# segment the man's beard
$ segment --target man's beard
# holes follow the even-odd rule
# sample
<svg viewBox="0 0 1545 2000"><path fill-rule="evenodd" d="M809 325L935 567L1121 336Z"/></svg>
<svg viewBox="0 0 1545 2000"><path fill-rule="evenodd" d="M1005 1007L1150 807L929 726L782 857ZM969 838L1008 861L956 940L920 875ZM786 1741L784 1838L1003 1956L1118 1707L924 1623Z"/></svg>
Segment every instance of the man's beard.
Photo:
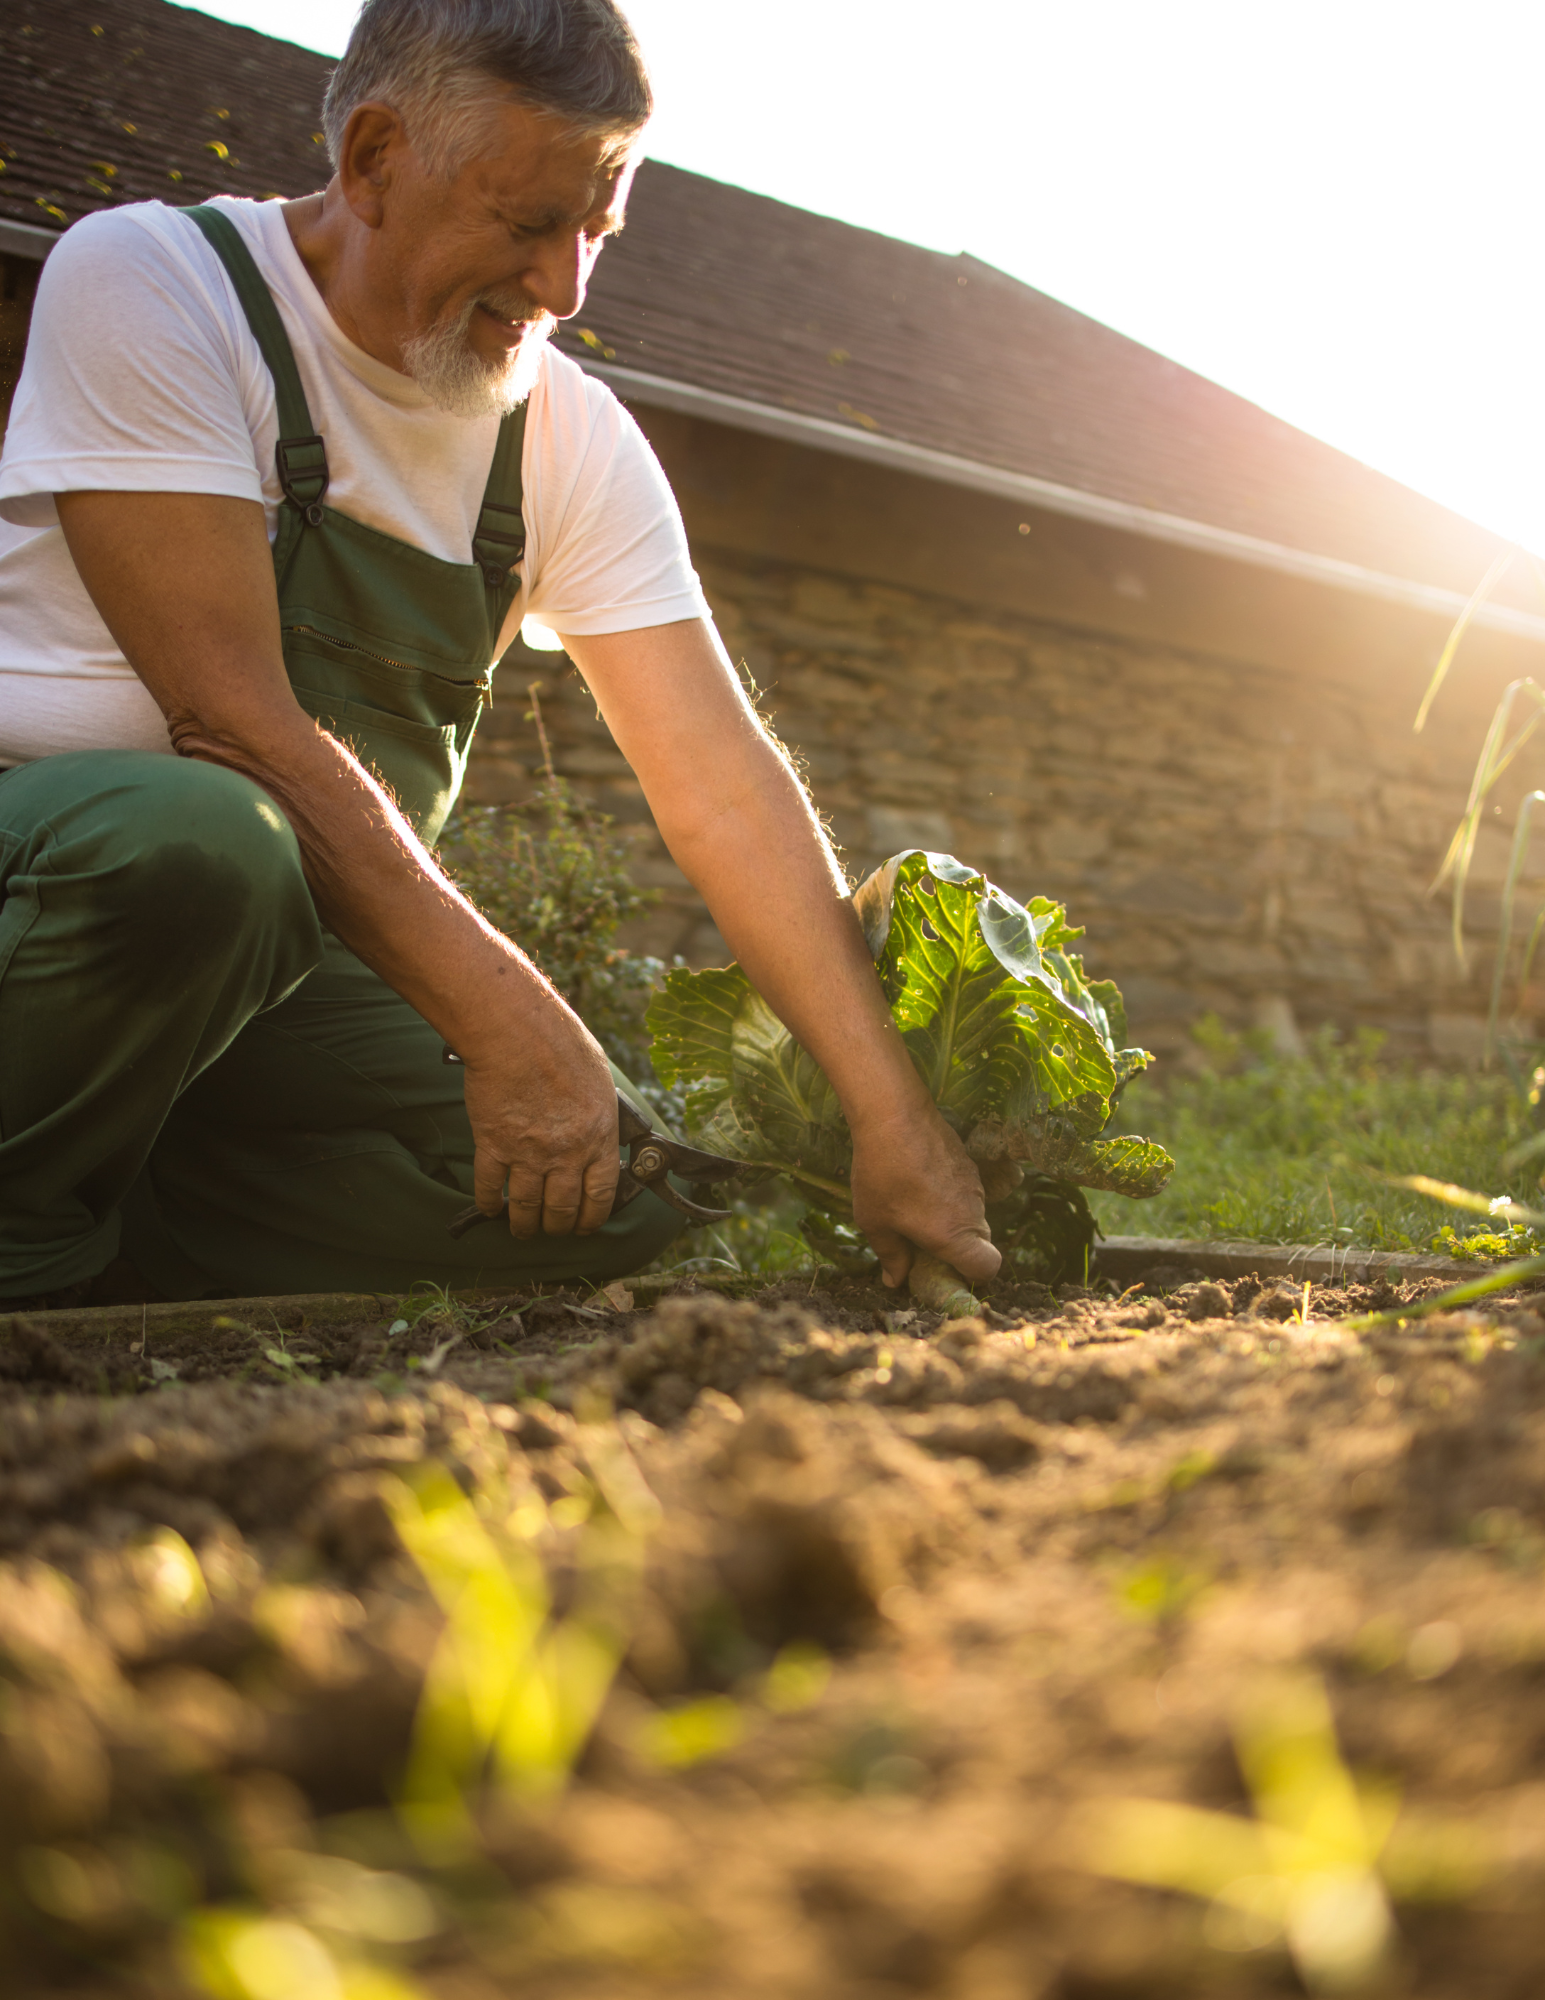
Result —
<svg viewBox="0 0 1545 2000"><path fill-rule="evenodd" d="M523 402L534 386L545 344L556 322L522 294L514 301L489 296L469 301L453 318L442 320L404 344L406 372L444 412L465 420L507 415ZM505 357L490 362L476 351L470 337L471 322L481 303L507 320L525 320L523 339Z"/></svg>

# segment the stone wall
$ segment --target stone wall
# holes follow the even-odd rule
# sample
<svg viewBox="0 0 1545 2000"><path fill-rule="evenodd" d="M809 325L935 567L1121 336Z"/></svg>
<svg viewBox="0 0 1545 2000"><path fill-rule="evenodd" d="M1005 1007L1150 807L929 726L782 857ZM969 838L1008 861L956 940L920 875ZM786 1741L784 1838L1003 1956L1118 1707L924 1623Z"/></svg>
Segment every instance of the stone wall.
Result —
<svg viewBox="0 0 1545 2000"><path fill-rule="evenodd" d="M902 846L942 848L983 869L1015 896L1054 895L1088 928L1087 964L1123 985L1135 1027L1150 1047L1178 1049L1201 1012L1271 1025L1281 1039L1324 1021L1382 1026L1399 1049L1462 1059L1473 1052L1484 1003L1485 937L1505 843L1500 830L1483 839L1475 905L1480 959L1467 984L1454 970L1445 906L1424 894L1460 811L1488 700L1470 702L1461 721L1413 738L1409 707L1384 688L1303 676L967 606L937 596L698 548L698 562L725 642L762 690L765 713L800 760L854 878ZM638 875L662 900L633 930L636 944L702 964L724 961L723 941L655 836L640 789L564 657L518 648L501 671L499 696L474 758L471 795L488 803L527 796L540 759L519 686L536 677L560 768L638 835Z"/></svg>

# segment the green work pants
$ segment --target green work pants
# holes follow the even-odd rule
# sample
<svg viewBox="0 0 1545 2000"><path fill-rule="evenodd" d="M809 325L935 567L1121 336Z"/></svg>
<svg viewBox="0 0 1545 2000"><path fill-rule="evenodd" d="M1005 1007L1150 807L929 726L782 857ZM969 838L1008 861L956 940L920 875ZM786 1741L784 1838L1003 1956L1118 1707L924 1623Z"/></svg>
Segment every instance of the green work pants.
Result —
<svg viewBox="0 0 1545 2000"><path fill-rule="evenodd" d="M319 925L290 826L258 785L212 766L139 751L93 751L54 756L0 775L0 1301L94 1276L121 1252L168 1298L339 1290L403 1291L419 1280L460 1288L611 1279L648 1264L683 1226L676 1211L646 1192L592 1236L515 1239L496 1221L451 1239L446 1224L471 1199L473 1147L459 1068L445 1064L435 1030Z"/></svg>

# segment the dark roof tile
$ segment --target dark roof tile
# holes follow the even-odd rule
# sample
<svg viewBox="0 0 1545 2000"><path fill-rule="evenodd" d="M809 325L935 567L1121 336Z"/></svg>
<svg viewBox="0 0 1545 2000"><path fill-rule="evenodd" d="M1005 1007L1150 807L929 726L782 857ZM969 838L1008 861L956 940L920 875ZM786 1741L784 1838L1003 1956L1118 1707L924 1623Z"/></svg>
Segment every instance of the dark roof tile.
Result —
<svg viewBox="0 0 1545 2000"><path fill-rule="evenodd" d="M331 61L310 51L160 0L5 0L0 28L0 217L58 228L97 208L146 198L185 204L219 193L298 196L324 185L329 172L324 149L315 139Z"/></svg>

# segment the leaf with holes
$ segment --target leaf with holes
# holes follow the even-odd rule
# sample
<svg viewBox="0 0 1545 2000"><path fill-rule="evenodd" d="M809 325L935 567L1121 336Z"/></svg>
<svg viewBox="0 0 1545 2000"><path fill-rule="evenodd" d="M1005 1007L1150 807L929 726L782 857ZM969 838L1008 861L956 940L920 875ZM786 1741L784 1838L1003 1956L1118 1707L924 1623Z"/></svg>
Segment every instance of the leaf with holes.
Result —
<svg viewBox="0 0 1545 2000"><path fill-rule="evenodd" d="M697 973L674 969L648 1013L653 1067L665 1085L684 1084L687 1123L703 1147L732 1157L761 1161L843 1203L852 1145L836 1094L822 1071L780 1023L737 966Z"/></svg>

